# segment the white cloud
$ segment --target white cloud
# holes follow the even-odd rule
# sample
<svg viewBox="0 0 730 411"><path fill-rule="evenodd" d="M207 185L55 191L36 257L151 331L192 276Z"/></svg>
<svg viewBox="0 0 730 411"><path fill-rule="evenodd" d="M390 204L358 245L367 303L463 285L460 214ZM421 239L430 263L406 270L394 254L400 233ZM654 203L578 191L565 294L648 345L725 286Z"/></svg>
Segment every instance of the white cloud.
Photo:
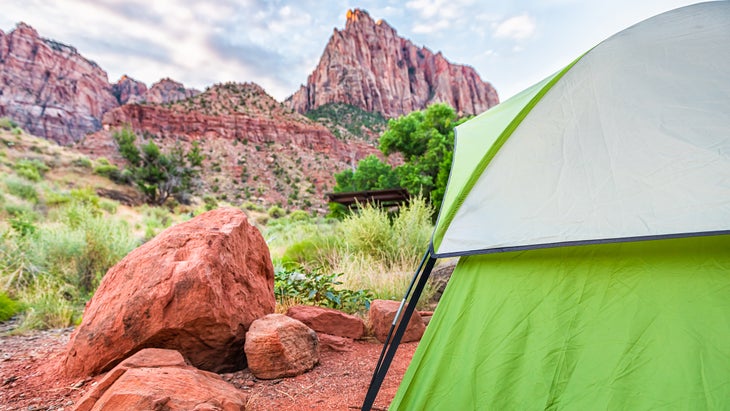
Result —
<svg viewBox="0 0 730 411"><path fill-rule="evenodd" d="M525 14L520 15L509 18L496 25L494 29L494 38L505 38L517 40L525 40L534 36L537 28L536 20L531 16L525 13Z"/></svg>
<svg viewBox="0 0 730 411"><path fill-rule="evenodd" d="M434 23L419 23L415 24L412 28L412 33L427 34L434 33L442 30L450 28L450 22L447 20L441 20Z"/></svg>

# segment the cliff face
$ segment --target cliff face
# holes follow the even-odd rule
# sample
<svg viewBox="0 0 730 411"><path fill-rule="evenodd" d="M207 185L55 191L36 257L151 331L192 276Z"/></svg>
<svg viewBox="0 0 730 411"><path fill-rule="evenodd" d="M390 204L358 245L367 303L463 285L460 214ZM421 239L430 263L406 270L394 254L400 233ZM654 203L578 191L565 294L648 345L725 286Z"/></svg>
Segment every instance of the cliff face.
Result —
<svg viewBox="0 0 730 411"><path fill-rule="evenodd" d="M326 47L318 65L303 86L286 101L293 110L303 113L325 104L334 102L351 104L372 112L379 112L388 117L395 117L422 109L435 102L446 102L462 114L478 114L495 105L499 102L496 90L488 83L483 81L472 67L449 63L440 52L436 54L425 48L419 48L397 34L396 30L383 21L374 21L364 10L348 10L345 30L335 30Z"/></svg>
<svg viewBox="0 0 730 411"><path fill-rule="evenodd" d="M105 71L79 54L75 48L40 37L32 27L22 23L7 35L0 31L0 116L11 117L30 133L50 139L62 144L69 144L79 139L85 134L99 129L103 113L118 105Z"/></svg>
<svg viewBox="0 0 730 411"><path fill-rule="evenodd" d="M332 189L334 182L333 173L343 170L370 154L381 154L375 147L361 141L345 141L337 139L328 129L287 108L270 97L260 86L250 83L226 83L211 87L207 91L189 99L162 106L157 104L127 104L110 111L103 116L103 130L88 136L77 144L78 149L94 157L104 156L112 160L120 160L112 135L115 130L128 124L142 139L152 139L158 145L169 148L177 144L187 147L194 141L198 141L205 157L203 176L210 195L225 196L230 200L249 200L267 204L278 204L305 207L324 207L324 192Z"/></svg>
<svg viewBox="0 0 730 411"><path fill-rule="evenodd" d="M184 88L182 84L169 79L163 79L148 90L145 84L124 75L116 84L110 84L106 72L93 62L86 59L73 47L51 40L40 37L36 30L21 22L16 28L7 35L0 30L0 116L10 117L24 129L32 134L43 137L64 145L72 144L88 133L100 130L103 114L122 104L146 101L157 103L169 103L197 95L199 91Z"/></svg>
<svg viewBox="0 0 730 411"><path fill-rule="evenodd" d="M165 78L153 84L147 92L143 96L142 100L151 103L164 104L171 103L186 99L200 94L200 91L193 89L186 89L183 84L175 81L169 78Z"/></svg>
<svg viewBox="0 0 730 411"><path fill-rule="evenodd" d="M143 97L147 91L147 88L145 84L141 82L124 75L120 79L118 82L113 85L113 93L119 104L124 104L144 101Z"/></svg>

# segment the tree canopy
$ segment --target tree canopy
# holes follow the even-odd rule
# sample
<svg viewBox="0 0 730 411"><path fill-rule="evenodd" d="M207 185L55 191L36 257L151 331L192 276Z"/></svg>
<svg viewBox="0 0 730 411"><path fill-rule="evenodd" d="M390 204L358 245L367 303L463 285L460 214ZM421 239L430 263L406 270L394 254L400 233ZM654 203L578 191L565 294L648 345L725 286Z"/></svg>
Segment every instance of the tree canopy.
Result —
<svg viewBox="0 0 730 411"><path fill-rule="evenodd" d="M443 103L436 103L421 111L416 111L396 119L389 120L387 129L380 138L380 150L387 156L398 152L404 157L404 163L394 168L372 155L361 160L355 170L348 170L335 174L336 183L335 192L395 188L404 188L411 194L421 194L431 202L434 210L438 211L444 195L453 157L454 137L454 127L468 118L459 119L453 108Z"/></svg>

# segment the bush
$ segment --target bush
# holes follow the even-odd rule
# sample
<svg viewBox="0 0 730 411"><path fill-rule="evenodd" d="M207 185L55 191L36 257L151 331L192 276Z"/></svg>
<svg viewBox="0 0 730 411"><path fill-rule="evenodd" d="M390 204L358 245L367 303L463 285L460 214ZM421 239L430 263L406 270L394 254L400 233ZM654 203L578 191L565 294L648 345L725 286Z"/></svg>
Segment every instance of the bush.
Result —
<svg viewBox="0 0 730 411"><path fill-rule="evenodd" d="M369 308L373 293L368 290L350 290L339 287L343 284L338 279L344 274L340 273L324 274L319 271L308 272L299 267L285 268L280 266L275 268L275 294L279 302L289 302L293 300L298 303L316 305L341 310L353 314L359 312L366 312Z"/></svg>
<svg viewBox="0 0 730 411"><path fill-rule="evenodd" d="M267 211L267 214L272 218L280 218L285 216L286 215L286 211L282 208L278 206L274 205L275 206L271 206Z"/></svg>
<svg viewBox="0 0 730 411"><path fill-rule="evenodd" d="M306 267L327 267L329 262L336 253L337 247L337 237L329 235L317 235L290 245L285 251L281 259L282 263L287 264L294 264Z"/></svg>
<svg viewBox="0 0 730 411"><path fill-rule="evenodd" d="M88 169L91 169L93 165L92 161L87 157L83 156L75 159L72 162L73 165L76 166Z"/></svg>
<svg viewBox="0 0 730 411"><path fill-rule="evenodd" d="M14 164L14 169L18 175L32 181L36 182L41 180L44 173L50 169L46 164L39 160L35 159L21 159Z"/></svg>
<svg viewBox="0 0 730 411"><path fill-rule="evenodd" d="M9 297L4 292L0 291L0 322L6 321L13 317L20 309L20 305Z"/></svg>
<svg viewBox="0 0 730 411"><path fill-rule="evenodd" d="M38 193L33 185L26 182L17 178L9 177L5 179L5 184L8 191L11 194L22 199L33 202L33 203L37 203L39 199Z"/></svg>
<svg viewBox="0 0 730 411"><path fill-rule="evenodd" d="M18 127L17 123L11 119L7 117L0 117L0 128L4 129L5 130L10 130Z"/></svg>

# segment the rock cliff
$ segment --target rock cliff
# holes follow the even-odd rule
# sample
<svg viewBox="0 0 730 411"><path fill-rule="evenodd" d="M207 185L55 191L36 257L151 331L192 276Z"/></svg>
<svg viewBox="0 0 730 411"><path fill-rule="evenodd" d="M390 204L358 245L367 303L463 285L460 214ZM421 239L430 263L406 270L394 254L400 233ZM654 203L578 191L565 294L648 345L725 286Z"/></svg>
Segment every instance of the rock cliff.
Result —
<svg viewBox="0 0 730 411"><path fill-rule="evenodd" d="M143 100L149 103L165 104L180 101L200 94L200 91L193 89L186 89L183 84L175 81L169 78L164 78L151 86L149 90L143 95Z"/></svg>
<svg viewBox="0 0 730 411"><path fill-rule="evenodd" d="M100 129L103 114L121 104L145 101L162 104L176 101L197 95L199 91L185 88L182 84L166 78L156 83L148 90L145 84L124 75L116 84L109 84L107 73L96 64L85 58L73 47L41 37L36 30L25 23L21 23L7 35L0 30L0 116L10 117L24 129L32 134L52 140L63 145L75 143L85 135Z"/></svg>
<svg viewBox="0 0 730 411"><path fill-rule="evenodd" d="M248 200L263 203L310 207L324 206L324 193L332 188L334 181L332 175L347 168L369 154L380 154L377 148L360 140L347 141L336 138L327 128L287 108L273 99L258 85L251 83L228 83L215 85L195 97L165 105L143 103L139 104L127 104L109 111L103 118L104 130L89 135L77 144L78 149L93 157L104 156L112 160L120 160L112 137L113 131L128 124L142 139L153 139L157 145L170 147L176 144L187 146L198 140L206 158L204 165L205 190L211 195L237 201Z"/></svg>
<svg viewBox="0 0 730 411"><path fill-rule="evenodd" d="M50 139L62 144L68 144L78 140L86 133L100 129L102 113L118 105L105 71L93 62L86 59L70 46L40 37L36 30L22 22L7 35L0 30L0 116L9 116L30 133Z"/></svg>
<svg viewBox="0 0 730 411"><path fill-rule="evenodd" d="M296 111L304 113L327 103L347 103L391 118L424 108L433 102L446 102L462 114L478 114L499 103L497 91L488 83L483 81L472 67L449 63L440 52L435 54L426 48L417 47L407 39L398 36L396 30L383 21L374 21L365 10L348 10L345 30L335 29L323 53L319 63L304 85L287 100L287 104Z"/></svg>
<svg viewBox="0 0 730 411"><path fill-rule="evenodd" d="M117 83L113 85L113 93L119 104L124 104L144 101L144 96L147 91L147 88L145 84L141 82L124 75L120 79Z"/></svg>

